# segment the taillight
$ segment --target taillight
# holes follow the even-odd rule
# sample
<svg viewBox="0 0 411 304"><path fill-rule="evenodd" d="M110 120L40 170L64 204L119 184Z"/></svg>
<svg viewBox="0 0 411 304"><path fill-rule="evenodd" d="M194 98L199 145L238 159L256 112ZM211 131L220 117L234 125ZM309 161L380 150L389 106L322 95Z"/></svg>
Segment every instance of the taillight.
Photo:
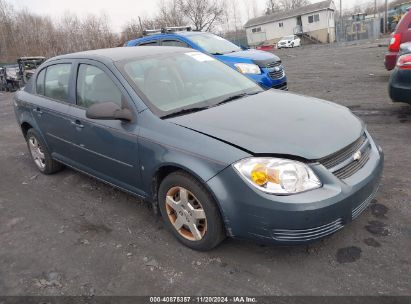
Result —
<svg viewBox="0 0 411 304"><path fill-rule="evenodd" d="M401 40L401 34L392 34L389 47L389 51L394 52L398 52L400 48Z"/></svg>
<svg viewBox="0 0 411 304"><path fill-rule="evenodd" d="M407 54L399 57L397 61L397 67L400 69L411 69L411 54Z"/></svg>

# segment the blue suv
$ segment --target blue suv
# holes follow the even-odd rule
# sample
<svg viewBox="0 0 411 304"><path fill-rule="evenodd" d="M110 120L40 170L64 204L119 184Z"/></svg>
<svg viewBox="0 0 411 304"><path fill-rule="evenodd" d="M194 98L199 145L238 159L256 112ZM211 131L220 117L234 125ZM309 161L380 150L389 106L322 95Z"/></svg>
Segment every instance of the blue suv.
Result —
<svg viewBox="0 0 411 304"><path fill-rule="evenodd" d="M212 56L244 74L256 82L265 89L278 89L287 90L287 80L284 68L279 57L271 53L257 50L243 49L227 40L216 35L206 32L192 31L189 27L184 31L173 31L180 28L168 28L160 30L150 30L145 32L143 37L130 41L125 44L126 47L137 46L175 46L192 48Z"/></svg>

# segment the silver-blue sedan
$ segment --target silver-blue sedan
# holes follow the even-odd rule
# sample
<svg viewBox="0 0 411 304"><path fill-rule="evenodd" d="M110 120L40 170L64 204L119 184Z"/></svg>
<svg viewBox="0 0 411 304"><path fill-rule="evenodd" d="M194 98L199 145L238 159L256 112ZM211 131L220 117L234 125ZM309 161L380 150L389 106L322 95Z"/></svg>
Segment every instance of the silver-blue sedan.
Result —
<svg viewBox="0 0 411 304"><path fill-rule="evenodd" d="M15 113L35 165L43 174L53 174L66 165L142 198L159 210L168 228L180 242L196 250L210 250L228 236L281 244L299 244L322 238L335 232L355 219L367 206L377 191L383 167L383 153L366 129L365 124L346 108L327 101L276 90L264 91L254 82L214 58L191 49L175 47L144 47L97 50L61 56L49 60L40 66L29 84L15 95Z"/></svg>

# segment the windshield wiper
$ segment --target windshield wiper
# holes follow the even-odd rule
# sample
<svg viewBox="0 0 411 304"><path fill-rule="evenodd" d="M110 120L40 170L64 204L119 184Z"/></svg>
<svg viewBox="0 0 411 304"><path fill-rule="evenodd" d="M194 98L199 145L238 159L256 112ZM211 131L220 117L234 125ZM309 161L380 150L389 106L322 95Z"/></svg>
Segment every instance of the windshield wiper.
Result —
<svg viewBox="0 0 411 304"><path fill-rule="evenodd" d="M200 107L188 108L182 109L172 113L161 116L162 119L169 118L186 114L197 112L208 108L208 106L203 106L205 107Z"/></svg>
<svg viewBox="0 0 411 304"><path fill-rule="evenodd" d="M238 52L235 50L231 50L233 51L223 52L225 53L217 52L211 53L211 55L223 55L231 53Z"/></svg>
<svg viewBox="0 0 411 304"><path fill-rule="evenodd" d="M230 96L226 98L214 105L212 106L214 107L231 101L242 98L246 96L255 95L259 93L261 93L261 91L255 91L257 92L246 93L242 93Z"/></svg>
<svg viewBox="0 0 411 304"><path fill-rule="evenodd" d="M189 108L185 108L172 113L161 116L162 119L170 118L172 117L179 116L204 110L207 109L226 103L233 100L239 99L243 97L257 94L263 92L261 91L254 91L256 92L246 93L242 93L230 96L224 99L216 104L209 106L197 107Z"/></svg>

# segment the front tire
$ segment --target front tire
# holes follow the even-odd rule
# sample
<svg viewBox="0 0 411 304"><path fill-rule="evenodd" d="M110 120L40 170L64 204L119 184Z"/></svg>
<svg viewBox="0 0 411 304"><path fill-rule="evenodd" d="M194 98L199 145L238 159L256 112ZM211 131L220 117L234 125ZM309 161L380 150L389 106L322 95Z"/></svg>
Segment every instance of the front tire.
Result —
<svg viewBox="0 0 411 304"><path fill-rule="evenodd" d="M27 131L26 140L30 154L36 166L40 172L47 175L55 173L59 171L63 168L62 164L52 159L50 154L44 142L39 134L35 129L32 128Z"/></svg>
<svg viewBox="0 0 411 304"><path fill-rule="evenodd" d="M220 213L217 205L213 198L201 183L187 173L181 171L177 171L167 176L162 182L159 188L158 197L160 210L167 227L181 243L190 248L195 250L202 251L210 250L215 247L226 237Z"/></svg>

